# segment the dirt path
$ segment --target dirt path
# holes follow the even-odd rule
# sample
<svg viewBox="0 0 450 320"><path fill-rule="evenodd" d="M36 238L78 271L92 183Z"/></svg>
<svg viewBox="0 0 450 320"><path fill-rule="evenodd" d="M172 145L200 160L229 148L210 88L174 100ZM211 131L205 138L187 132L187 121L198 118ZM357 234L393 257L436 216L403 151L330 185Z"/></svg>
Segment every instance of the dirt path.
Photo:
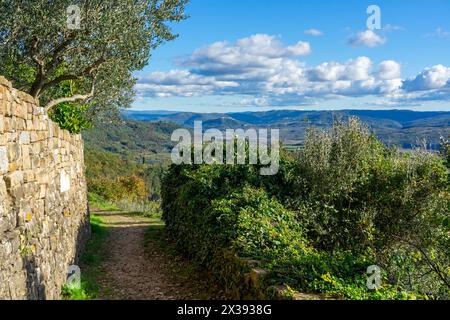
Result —
<svg viewBox="0 0 450 320"><path fill-rule="evenodd" d="M102 218L108 230L108 238L105 248L107 254L104 263L104 270L98 282L100 286L99 299L161 299L165 300L180 299L221 299L225 298L222 291L215 286L208 283L208 277L198 271L189 263L166 252L151 238L144 242L146 233L151 228L162 230L162 224L160 220L147 218L140 216L117 212L93 212Z"/></svg>

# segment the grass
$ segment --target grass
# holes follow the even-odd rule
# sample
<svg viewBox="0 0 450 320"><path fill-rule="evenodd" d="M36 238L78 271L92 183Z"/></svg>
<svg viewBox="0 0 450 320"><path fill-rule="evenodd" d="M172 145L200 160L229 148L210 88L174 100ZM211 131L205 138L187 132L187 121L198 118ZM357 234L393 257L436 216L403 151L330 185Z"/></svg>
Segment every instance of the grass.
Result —
<svg viewBox="0 0 450 320"><path fill-rule="evenodd" d="M89 300L97 297L99 288L97 281L102 271L102 263L104 259L104 246L107 236L107 230L101 218L91 214L90 221L92 234L91 235L91 239L87 242L83 253L80 258L81 266L81 286L77 288L70 287L66 285L62 288L62 293L63 299L72 300Z"/></svg>

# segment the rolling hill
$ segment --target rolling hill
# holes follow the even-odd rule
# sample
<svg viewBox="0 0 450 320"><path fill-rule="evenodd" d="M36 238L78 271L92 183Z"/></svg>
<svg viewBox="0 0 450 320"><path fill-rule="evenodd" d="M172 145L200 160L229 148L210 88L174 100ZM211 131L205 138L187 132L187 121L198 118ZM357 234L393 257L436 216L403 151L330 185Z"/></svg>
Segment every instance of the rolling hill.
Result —
<svg viewBox="0 0 450 320"><path fill-rule="evenodd" d="M94 150L112 153L119 155L123 158L130 158L140 162L152 163L164 161L168 156L174 144L170 139L172 132L180 126L172 122L164 122L160 121L154 122L149 122L130 120L126 120L121 123L108 123L100 124L92 129L83 132L83 136L86 150Z"/></svg>
<svg viewBox="0 0 450 320"><path fill-rule="evenodd" d="M369 125L375 134L384 142L389 145L394 145L404 148L409 148L426 143L428 148L437 149L441 136L448 136L450 132L450 112L419 112L407 110L356 110L322 111L280 110L276 110L261 112L215 113L206 113L151 111L143 111L127 110L122 113L126 119L153 122L163 121L176 123L181 126L192 127L195 121L202 121L204 130L211 128L222 130L229 128L276 128L280 129L281 140L286 144L301 144L307 129L312 126L325 128L331 126L335 119L345 119L351 116L356 116Z"/></svg>

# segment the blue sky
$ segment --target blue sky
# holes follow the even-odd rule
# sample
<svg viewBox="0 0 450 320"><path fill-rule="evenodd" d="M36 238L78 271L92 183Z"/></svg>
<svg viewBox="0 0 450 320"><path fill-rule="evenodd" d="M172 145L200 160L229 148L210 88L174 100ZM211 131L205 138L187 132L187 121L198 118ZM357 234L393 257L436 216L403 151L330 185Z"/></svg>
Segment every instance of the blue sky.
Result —
<svg viewBox="0 0 450 320"><path fill-rule="evenodd" d="M176 40L165 44L154 51L149 65L138 73L137 96L133 109L148 110L172 110L206 112L222 112L277 109L340 109L344 108L383 109L450 110L450 4L448 0L411 1L399 0L377 1L351 0L342 1L334 0L311 1L289 0L191 0L187 8L190 18L172 27L180 36ZM381 11L381 29L369 30L366 22L370 15L366 11L369 5L377 5Z"/></svg>

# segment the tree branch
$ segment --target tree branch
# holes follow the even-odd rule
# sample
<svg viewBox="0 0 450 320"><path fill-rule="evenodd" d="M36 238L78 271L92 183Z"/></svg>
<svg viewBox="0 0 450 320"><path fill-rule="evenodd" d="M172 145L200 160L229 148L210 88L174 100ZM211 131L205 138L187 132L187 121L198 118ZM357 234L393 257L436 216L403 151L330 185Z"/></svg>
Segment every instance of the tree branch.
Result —
<svg viewBox="0 0 450 320"><path fill-rule="evenodd" d="M105 61L107 60L102 57L94 62L94 63L84 69L84 70L80 75L76 75L72 74L64 75L59 76L54 79L47 82L47 83L43 84L41 91L43 91L54 85L56 85L63 81L70 80L78 80L84 76L91 76L94 70L98 69Z"/></svg>
<svg viewBox="0 0 450 320"><path fill-rule="evenodd" d="M440 269L438 265L433 263L424 250L418 245L417 245L411 241L409 241L400 237L395 237L400 241L405 243L417 249L425 258L425 259L429 266L442 281L449 289L450 287L450 283L444 274Z"/></svg>
<svg viewBox="0 0 450 320"><path fill-rule="evenodd" d="M49 64L48 72L51 73L57 65L57 61L61 59L60 54L66 50L67 48L75 39L76 38L74 33L71 33L62 43L53 50L51 60Z"/></svg>
<svg viewBox="0 0 450 320"><path fill-rule="evenodd" d="M105 61L107 60L103 57L97 60L91 65L84 70L83 74L86 75L91 75L93 71L99 68Z"/></svg>
<svg viewBox="0 0 450 320"><path fill-rule="evenodd" d="M66 102L73 102L79 100L85 101L86 100L93 97L93 96L95 92L95 77L92 83L91 89L92 90L88 93L84 95L77 94L70 97L64 97L53 100L49 102L45 108L46 111L48 111L53 107L61 103Z"/></svg>
<svg viewBox="0 0 450 320"><path fill-rule="evenodd" d="M77 80L81 78L81 76L73 75L61 75L52 80L48 82L43 85L42 90L43 91L54 85L56 85L63 81L70 80Z"/></svg>
<svg viewBox="0 0 450 320"><path fill-rule="evenodd" d="M44 86L45 76L45 64L43 60L38 58L37 53L38 40L34 37L31 47L31 58L34 63L38 66L38 73L32 86L30 90L30 95L31 95L35 98L39 97L43 84Z"/></svg>

